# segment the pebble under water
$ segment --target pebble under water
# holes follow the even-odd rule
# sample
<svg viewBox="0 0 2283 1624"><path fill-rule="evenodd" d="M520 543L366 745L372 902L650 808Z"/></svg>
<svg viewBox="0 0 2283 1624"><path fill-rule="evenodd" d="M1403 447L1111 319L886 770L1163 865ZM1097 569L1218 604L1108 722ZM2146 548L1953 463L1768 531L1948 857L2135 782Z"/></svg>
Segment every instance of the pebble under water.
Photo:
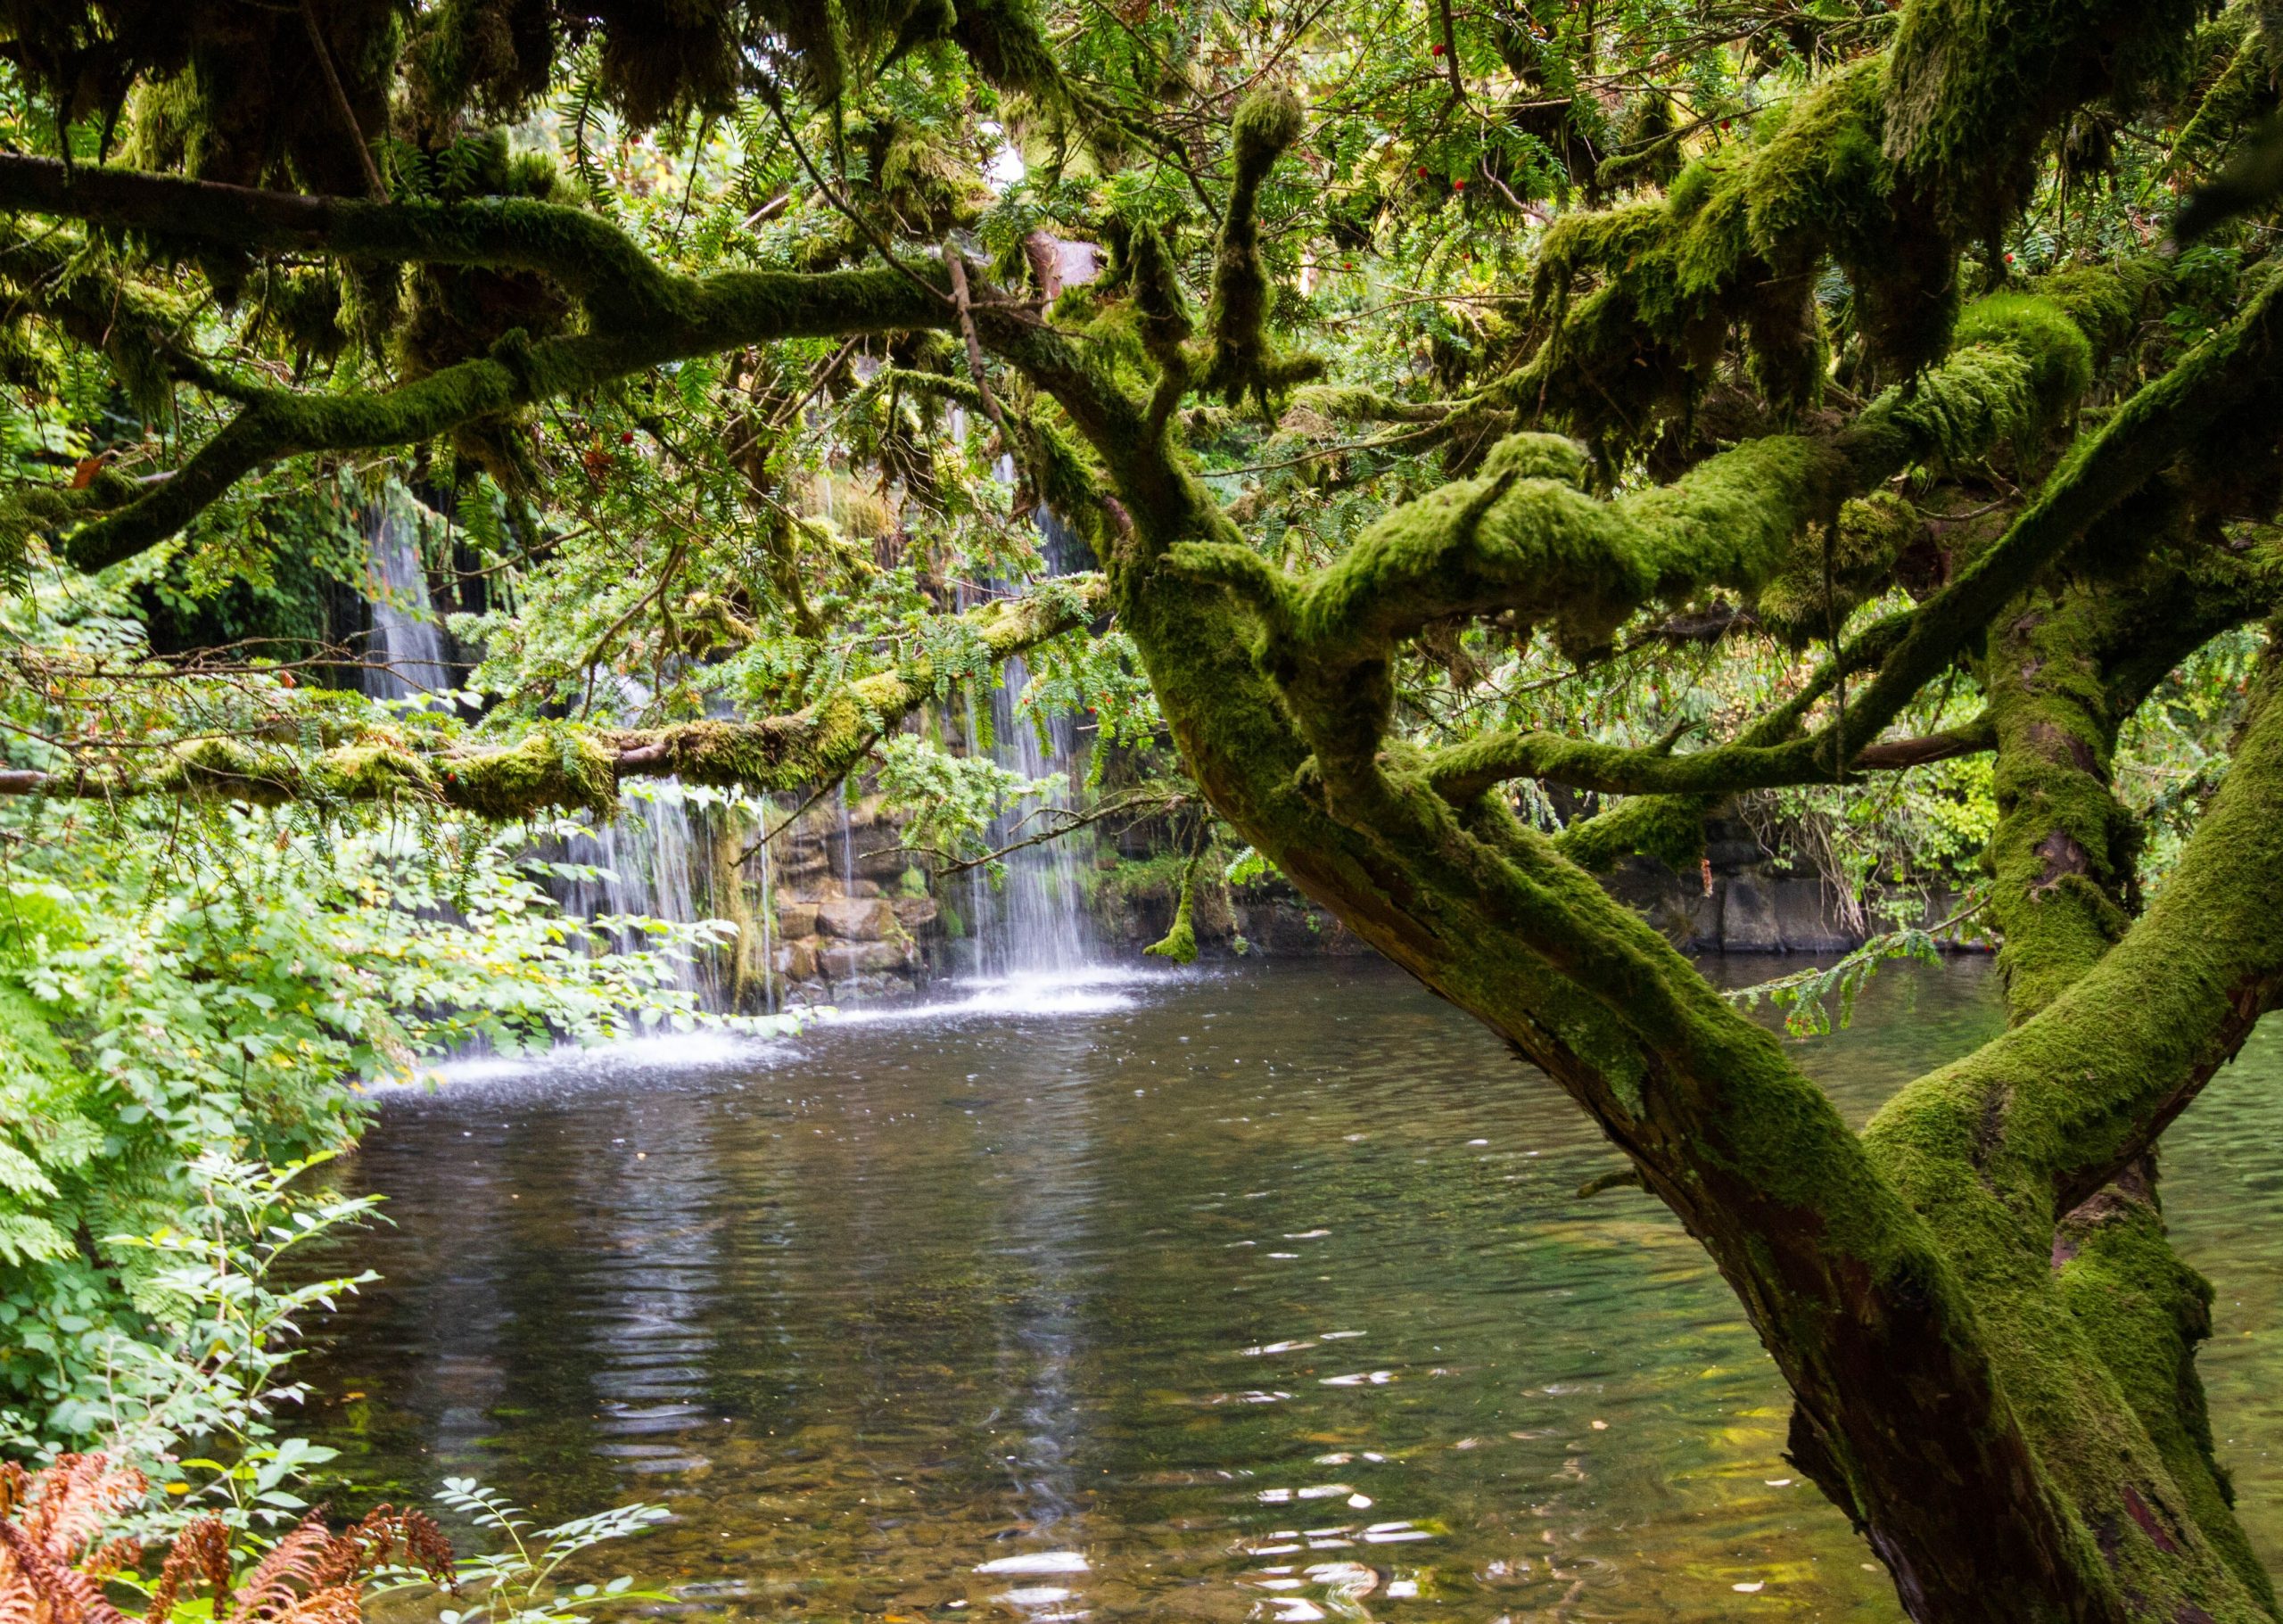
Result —
<svg viewBox="0 0 2283 1624"><path fill-rule="evenodd" d="M1788 1400L1734 1300L1674 1219L1636 1191L1578 1199L1578 1183L1619 1164L1579 1111L1473 1022L1378 963L1301 963L1061 986L960 990L955 1009L860 1015L773 1045L668 1042L391 1097L347 1177L386 1197L389 1219L332 1257L384 1275L326 1325L304 1371L317 1390L298 1430L340 1450L336 1505L427 1495L445 1475L473 1474L556 1518L640 1497L666 1502L672 1521L601 1557L678 1599L649 1611L741 1620L1523 1620L1899 1619L1889 1583L1841 1517L1781 1458ZM2283 1567L2283 1048L2264 1034L2167 1137L2166 1206L2186 1252L2220 1287L2205 1370L2222 1452L2262 1555ZM1847 1032L1795 1047L1857 1123L1897 1084L1999 1029L1985 960L1883 971ZM1712 967L1731 982L1777 973L1764 959Z"/></svg>

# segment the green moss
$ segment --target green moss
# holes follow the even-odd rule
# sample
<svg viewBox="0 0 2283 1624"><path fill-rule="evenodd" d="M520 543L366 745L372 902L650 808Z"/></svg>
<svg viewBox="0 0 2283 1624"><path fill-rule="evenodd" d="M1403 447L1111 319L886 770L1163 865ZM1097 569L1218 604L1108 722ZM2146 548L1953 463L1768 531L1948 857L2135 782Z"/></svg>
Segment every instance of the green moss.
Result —
<svg viewBox="0 0 2283 1624"><path fill-rule="evenodd" d="M340 747L321 756L308 774L313 789L320 799L390 803L401 799L433 799L438 790L435 778L426 763L394 741L367 741Z"/></svg>
<svg viewBox="0 0 2283 1624"><path fill-rule="evenodd" d="M1327 384L1310 384L1293 392L1293 405L1336 420L1380 421L1431 421L1443 416L1447 408L1440 403L1404 400L1369 388Z"/></svg>
<svg viewBox="0 0 2283 1624"><path fill-rule="evenodd" d="M2056 298L2002 293L1980 299L1960 314L1954 340L1962 350L1982 345L2013 351L2027 362L2033 412L2040 408L2049 418L2081 398L2092 381L2092 345L2084 328L2073 317L2067 306ZM2018 433L2039 418L2027 415L2011 432ZM2079 281L2073 287L2082 294L2087 285ZM2081 298L2079 303L2090 306L2098 301ZM2054 291L2069 293L2070 284Z"/></svg>
<svg viewBox="0 0 2283 1624"><path fill-rule="evenodd" d="M1740 170L1753 249L1782 273L1807 270L1825 251L1859 263L1883 245L1892 228L1892 174L1883 145L1883 74L1876 58L1844 67L1811 87Z"/></svg>
<svg viewBox="0 0 2283 1624"><path fill-rule="evenodd" d="M2106 1192L2065 1224L2056 1250L2068 1255L2056 1282L2061 1298L2104 1365L2114 1377L2187 1502L2185 1509L2240 1581L2271 1615L2279 1610L2271 1584L2232 1512L2233 1492L2216 1455L2203 1386L2195 1366L2195 1349L2211 1334L2212 1287L2170 1245L2151 1187Z"/></svg>
<svg viewBox="0 0 2283 1624"><path fill-rule="evenodd" d="M2235 140L2273 103L2271 52L2263 29L2245 28L2240 12L2231 17L2241 37L2228 60L2172 143L2170 164L2176 169L2213 169Z"/></svg>
<svg viewBox="0 0 2283 1624"><path fill-rule="evenodd" d="M1322 360L1276 353L1265 331L1270 282L1260 256L1257 214L1258 191L1271 167L1302 132L1306 115L1297 96L1280 86L1254 90L1238 107L1231 126L1233 182L1216 252L1207 329L1210 347L1199 381L1200 388L1222 394L1234 405L1249 393L1265 404L1273 395L1323 372Z"/></svg>
<svg viewBox="0 0 2283 1624"><path fill-rule="evenodd" d="M1934 1227L1976 1298L1990 1346L2042 1460L2097 1527L2118 1580L2152 1597L2193 1600L2211 1616L2256 1616L2265 1594L2246 1578L2213 1579L2235 1539L2213 1482L2197 1484L2199 1400L2180 1385L2200 1294L2163 1252L2153 1213L2133 1214L2098 1189L2147 1149L2149 1134L2233 1052L2250 1024L2239 998L2283 953L2283 836L2266 810L2283 777L2283 727L2266 672L2231 772L2150 913L2116 945L2091 954L2073 977L2049 961L2062 989L2021 988L2013 1001L2036 1011L1994 1043L1897 1094L1866 1130L1866 1149ZM2086 634L2047 605L2010 635L2020 646L1996 656L1999 685L2011 687L2039 821L2076 815L2058 799L2072 775L2082 783L2086 816L2099 782L2069 729ZM2076 1246L2084 1272L2056 1290L2048 1260L2056 1218L2091 1197L2096 1204L2062 1228L2056 1260ZM2236 1613L2218 1610L2235 1584L2251 1586ZM2167 1549L2144 1531L2153 1524L2171 1529ZM2131 1513L2128 1488L2153 1515ZM2020 928L2054 939L2034 919Z"/></svg>
<svg viewBox="0 0 2283 1624"><path fill-rule="evenodd" d="M1604 192L1634 186L1669 185L1682 167L1683 158L1673 100L1663 90L1650 90L1629 102L1618 132L1620 149L1613 155L1601 161L1595 172L1595 184Z"/></svg>
<svg viewBox="0 0 2283 1624"><path fill-rule="evenodd" d="M2151 255L2095 265L2071 266L2037 279L2035 293L2064 312L2087 337L2096 359L2113 355L2127 344L2153 305L2172 283L2170 267L2163 259Z"/></svg>
<svg viewBox="0 0 2283 1624"><path fill-rule="evenodd" d="M1488 451L1475 474L1478 478L1494 481L1504 476L1520 480L1551 480L1583 491L1587 486L1592 468L1591 455L1583 445L1565 436L1521 432L1501 439Z"/></svg>
<svg viewBox="0 0 2283 1624"><path fill-rule="evenodd" d="M1859 481L1867 486L1915 462L1942 467L1970 466L2007 447L2025 465L2042 461L2048 433L2073 409L2092 381L2093 343L2059 300L2004 293L1976 301L1958 317L1957 348L1935 367L1878 397L1846 430L1839 441L1859 466Z"/></svg>
<svg viewBox="0 0 2283 1624"><path fill-rule="evenodd" d="M1173 923L1166 936L1144 948L1145 954L1165 957L1183 965L1194 963L1199 951L1193 919L1195 896L1196 861L1192 858L1184 866L1179 886L1178 900Z"/></svg>
<svg viewBox="0 0 2283 1624"><path fill-rule="evenodd" d="M1901 24L1887 58L1885 147L1902 176L1922 194L1937 202L1941 223L1961 236L1983 237L2029 197L2040 150L2062 118L2104 95L2128 104L2136 92L2163 75L2186 43L2202 6L2195 0L2095 0L2082 4L2044 0L2020 5L1993 5L1986 0L1916 0L1901 9Z"/></svg>
<svg viewBox="0 0 2283 1624"><path fill-rule="evenodd" d="M512 748L443 759L434 773L440 792L447 804L495 821L513 821L548 809L589 812L600 820L616 816L616 756L590 737L561 724L539 726Z"/></svg>
<svg viewBox="0 0 2283 1624"><path fill-rule="evenodd" d="M1383 515L1341 560L1306 581L1298 592L1298 634L1322 658L1351 663L1376 657L1422 625L1455 614L1512 610L1524 621L1549 621L1566 646L1589 649L1651 598L1684 598L1710 585L1755 587L1780 565L1794 535L1836 504L1841 465L1823 445L1803 439L1768 436L1709 459L1677 482L1602 503L1551 479L1515 477L1524 467L1545 467L1578 478L1586 460L1574 443L1546 436L1515 436L1494 452L1512 471L1449 484Z"/></svg>
<svg viewBox="0 0 2283 1624"><path fill-rule="evenodd" d="M1830 636L1860 604L1888 587L1896 558L1925 532L1924 523L1906 500L1890 490L1878 490L1841 505L1835 523L1814 525L1803 532L1787 564L1760 592L1754 610L1762 625L1797 646Z"/></svg>
<svg viewBox="0 0 2283 1624"><path fill-rule="evenodd" d="M2014 1019L2024 1019L2050 1003L2105 956L2129 927L2139 828L2110 791L2109 765L2122 717L2113 706L2096 652L2120 610L2123 595L2107 584L2031 595L1990 638L1982 673L1999 746L1991 785L2000 815L1985 858L1994 878L1993 905L2004 939L1999 960Z"/></svg>

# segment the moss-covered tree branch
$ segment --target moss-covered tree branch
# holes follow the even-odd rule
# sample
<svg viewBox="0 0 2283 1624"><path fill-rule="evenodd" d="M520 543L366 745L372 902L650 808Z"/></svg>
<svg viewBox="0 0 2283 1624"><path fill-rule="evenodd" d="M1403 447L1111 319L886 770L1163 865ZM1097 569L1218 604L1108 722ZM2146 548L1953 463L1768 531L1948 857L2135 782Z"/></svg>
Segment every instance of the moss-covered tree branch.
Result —
<svg viewBox="0 0 2283 1624"><path fill-rule="evenodd" d="M944 325L952 315L927 289L892 271L855 271L815 274L729 272L693 283L675 317L622 332L575 334L531 342L520 330L510 333L485 354L387 391L331 393L272 389L251 395L235 416L176 471L124 506L63 537L62 551L76 566L91 571L119 562L177 532L243 477L266 464L299 454L411 445L536 401L590 388L669 362L795 337L832 336Z"/></svg>
<svg viewBox="0 0 2283 1624"><path fill-rule="evenodd" d="M854 680L793 714L751 721L686 722L653 730L593 730L560 722L538 726L510 748L439 746L391 730L368 730L352 741L314 754L286 745L225 738L197 738L169 752L156 765L108 763L87 768L0 772L0 794L106 799L141 795L202 796L260 805L375 802L446 806L499 821L528 817L551 808L614 815L621 779L676 776L687 782L762 794L808 788L837 779L861 764L874 745L913 711L946 693L948 676L921 658ZM993 665L1092 623L1108 610L1110 593L1101 576L1060 577L1028 598L993 600L960 616L961 632Z"/></svg>
<svg viewBox="0 0 2283 1624"><path fill-rule="evenodd" d="M260 189L103 165L74 164L25 154L0 154L0 210L62 218L134 233L174 251L194 248L255 253L317 255L350 262L448 265L539 272L579 296L598 325L620 327L686 318L699 283L662 267L609 220L585 209L523 198L390 202Z"/></svg>

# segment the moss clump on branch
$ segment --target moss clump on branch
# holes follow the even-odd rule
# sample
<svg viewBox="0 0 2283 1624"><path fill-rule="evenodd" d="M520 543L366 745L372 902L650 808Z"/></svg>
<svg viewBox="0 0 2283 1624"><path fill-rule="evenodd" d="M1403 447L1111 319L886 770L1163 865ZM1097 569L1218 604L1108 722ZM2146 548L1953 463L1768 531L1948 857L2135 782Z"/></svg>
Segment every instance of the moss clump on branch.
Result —
<svg viewBox="0 0 2283 1624"><path fill-rule="evenodd" d="M1934 218L1958 237L1988 238L2031 194L2041 147L2063 120L2078 108L2106 98L2125 104L2181 66L2202 6L2196 0L2039 0L2000 5L1984 0L1916 0L1902 8L1900 27L1884 63L1886 117L1883 144L1904 185L1931 202Z"/></svg>
<svg viewBox="0 0 2283 1624"><path fill-rule="evenodd" d="M1199 382L1202 389L1224 395L1233 405L1250 393L1265 404L1272 396L1323 371L1321 359L1275 354L1265 334L1270 281L1260 255L1257 209L1260 186L1275 161L1301 136L1306 112L1293 92L1279 87L1256 91L1239 105L1231 125L1233 183L1216 253L1207 326L1210 347Z"/></svg>
<svg viewBox="0 0 2283 1624"><path fill-rule="evenodd" d="M1375 658L1427 622L1457 614L1513 611L1525 621L1549 621L1568 647L1597 647L1623 619L1653 598L1684 598L1712 584L1755 588L1778 566L1793 535L1838 502L1845 466L1826 446L1801 438L1767 437L1708 460L1676 484L1599 503L1569 483L1540 476L1518 477L1524 469L1558 470L1574 479L1583 474L1585 454L1571 442L1535 435L1515 437L1491 453L1509 471L1447 485L1389 512L1342 559L1298 585L1298 634L1317 659L1348 662Z"/></svg>
<svg viewBox="0 0 2283 1624"><path fill-rule="evenodd" d="M317 799L384 803L435 799L437 795L436 779L428 763L395 740L368 740L347 745L324 754L312 765L309 777Z"/></svg>
<svg viewBox="0 0 2283 1624"><path fill-rule="evenodd" d="M1814 404L1822 386L1823 336L1810 284L1826 259L1837 259L1855 287L1859 324L1875 351L1896 373L1912 372L1941 354L1956 305L1952 252L1895 216L1890 171L1881 146L1880 72L1875 61L1844 69L1814 86L1788 114L1769 118L1760 142L1699 159L1677 177L1664 200L1561 218L1546 232L1533 285L1535 305L1555 315L1556 333L1509 392L1517 400L1550 390L1548 404L1597 438L1644 439L1659 419L1684 411L1722 360L1731 334L1741 329L1751 373L1778 408L1798 410Z"/></svg>
<svg viewBox="0 0 2283 1624"><path fill-rule="evenodd" d="M618 805L616 755L589 735L559 724L540 726L510 749L444 758L435 774L439 793L447 804L494 821L513 821L550 809L588 812L604 820L615 816Z"/></svg>
<svg viewBox="0 0 2283 1624"><path fill-rule="evenodd" d="M1842 503L1834 522L1811 526L1802 536L1784 568L1760 592L1754 609L1761 625L1799 647L1813 639L1831 637L1857 606L1886 586L1897 556L1924 532L1924 525L1907 501L1892 491L1881 490Z"/></svg>

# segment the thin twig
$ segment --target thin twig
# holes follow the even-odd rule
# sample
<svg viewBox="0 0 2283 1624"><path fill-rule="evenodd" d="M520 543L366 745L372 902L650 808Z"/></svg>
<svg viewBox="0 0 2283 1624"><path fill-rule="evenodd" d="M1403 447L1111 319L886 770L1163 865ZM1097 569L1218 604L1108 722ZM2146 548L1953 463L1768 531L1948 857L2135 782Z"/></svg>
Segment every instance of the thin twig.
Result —
<svg viewBox="0 0 2283 1624"><path fill-rule="evenodd" d="M1009 451L1016 449L1016 440L986 381L981 338L973 318L965 260L956 247L948 239L944 245L943 255L964 338L969 367L985 411L998 428Z"/></svg>
<svg viewBox="0 0 2283 1624"><path fill-rule="evenodd" d="M740 866L773 842L828 793L843 785L857 761L861 759L878 741L880 736L876 730L852 758L850 767L821 784L773 829L766 829L764 815L764 832L742 851L738 861Z"/></svg>
<svg viewBox="0 0 2283 1624"><path fill-rule="evenodd" d="M1074 814L1063 808L1041 809L1062 813L1069 820L1059 827L1022 838L972 859L945 862L941 871L944 877L954 876L1001 860L1015 852L1062 838L1084 828L1131 810L1136 818L1174 811L1191 803L1193 797L1180 793L1168 796L1140 796L1104 804L1085 814ZM889 849L895 852L944 859L943 852L934 847L901 845Z"/></svg>

